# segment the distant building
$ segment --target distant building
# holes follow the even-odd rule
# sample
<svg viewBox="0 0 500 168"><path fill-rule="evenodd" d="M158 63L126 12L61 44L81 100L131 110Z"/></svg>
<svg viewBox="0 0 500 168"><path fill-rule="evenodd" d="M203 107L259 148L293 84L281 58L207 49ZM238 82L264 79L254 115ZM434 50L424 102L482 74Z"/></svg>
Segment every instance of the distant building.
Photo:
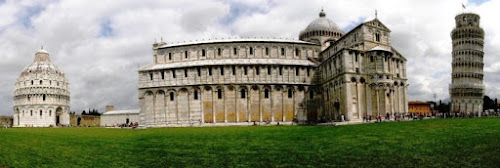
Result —
<svg viewBox="0 0 500 168"><path fill-rule="evenodd" d="M408 103L409 113L419 114L430 115L432 111L431 104L429 103L418 101L409 101Z"/></svg>
<svg viewBox="0 0 500 168"><path fill-rule="evenodd" d="M69 83L64 74L58 67L51 62L48 52L42 48L35 55L34 61L24 69L16 80L14 94L14 127L44 127L60 125L70 125L70 120L69 114L70 106L70 98Z"/></svg>
<svg viewBox="0 0 500 168"><path fill-rule="evenodd" d="M483 80L484 76L483 69L484 65L483 61L484 51L483 53L484 41L484 30L479 26L480 20L480 16L473 13L463 13L455 16L456 26L452 31L451 34L453 50L452 51L452 82L449 88L451 101L451 112L456 113L474 113L483 111L483 107L484 85Z"/></svg>
<svg viewBox="0 0 500 168"><path fill-rule="evenodd" d="M148 127L176 126L188 126L194 123L229 125L249 124L253 122L269 122L273 124L289 124L295 121L302 123L313 123L340 120L342 115L348 121L362 120L362 116L392 113L408 113L406 59L391 45L391 31L377 18L360 24L345 34L332 20L326 18L325 12L321 11L318 18L311 22L299 35L299 40L259 38L231 39L219 39L173 44L168 44L162 41L153 43L153 64L139 68L139 100L141 125Z"/></svg>
<svg viewBox="0 0 500 168"><path fill-rule="evenodd" d="M139 113L140 109L124 110L114 110L114 106L106 106L106 112L101 115L100 119L100 125L103 126L109 126L133 123L134 122L140 123Z"/></svg>

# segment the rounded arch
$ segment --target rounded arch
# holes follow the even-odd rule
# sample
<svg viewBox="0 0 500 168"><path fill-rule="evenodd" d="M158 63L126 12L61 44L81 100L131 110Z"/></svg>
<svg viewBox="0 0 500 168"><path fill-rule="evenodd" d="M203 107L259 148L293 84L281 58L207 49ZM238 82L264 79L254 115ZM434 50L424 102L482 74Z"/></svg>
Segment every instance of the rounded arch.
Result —
<svg viewBox="0 0 500 168"><path fill-rule="evenodd" d="M274 88L274 90L279 91L280 91L284 88L280 85L276 85Z"/></svg>
<svg viewBox="0 0 500 168"><path fill-rule="evenodd" d="M357 81L355 77L351 77L351 82L356 83Z"/></svg>

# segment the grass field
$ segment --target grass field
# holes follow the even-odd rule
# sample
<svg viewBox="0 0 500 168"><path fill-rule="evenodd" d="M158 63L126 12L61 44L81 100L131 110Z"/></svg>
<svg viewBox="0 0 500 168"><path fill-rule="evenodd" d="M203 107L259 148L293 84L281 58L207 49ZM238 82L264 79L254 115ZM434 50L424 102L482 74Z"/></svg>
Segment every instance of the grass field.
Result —
<svg viewBox="0 0 500 168"><path fill-rule="evenodd" d="M0 167L198 167L356 167L498 167L500 163L500 118L479 118L475 119L441 119L393 123L369 124L333 127L311 126L228 127L170 128L138 130L99 128L24 128L0 129Z"/></svg>

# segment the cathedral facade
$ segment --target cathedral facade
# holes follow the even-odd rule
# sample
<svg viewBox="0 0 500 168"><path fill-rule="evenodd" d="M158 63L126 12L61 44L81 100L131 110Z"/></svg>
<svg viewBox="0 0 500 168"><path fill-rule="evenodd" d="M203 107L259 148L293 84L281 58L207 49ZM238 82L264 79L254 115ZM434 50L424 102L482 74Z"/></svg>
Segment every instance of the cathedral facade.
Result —
<svg viewBox="0 0 500 168"><path fill-rule="evenodd" d="M464 13L455 16L456 26L452 31L451 34L453 50L452 53L452 82L449 89L451 101L451 112L456 113L464 113L468 114L472 113L483 112L484 85L483 80L484 74L483 69L484 65L483 60L484 30L479 26L480 16L473 13Z"/></svg>
<svg viewBox="0 0 500 168"><path fill-rule="evenodd" d="M69 84L63 72L55 65L51 61L48 52L42 48L35 55L34 61L24 69L16 80L14 94L14 119L13 127L44 127L60 125L68 125L70 121L69 116L69 104L70 99Z"/></svg>
<svg viewBox="0 0 500 168"><path fill-rule="evenodd" d="M139 68L139 100L141 125L148 127L203 125L245 125L264 122L277 124L306 123L346 120L350 121L361 120L363 116L373 116L408 112L407 97L406 59L390 45L390 30L377 19L366 22L345 33L321 11L318 18L309 24L299 35L299 40L258 38L240 39L222 39L173 44L160 41L153 44L153 64Z"/></svg>

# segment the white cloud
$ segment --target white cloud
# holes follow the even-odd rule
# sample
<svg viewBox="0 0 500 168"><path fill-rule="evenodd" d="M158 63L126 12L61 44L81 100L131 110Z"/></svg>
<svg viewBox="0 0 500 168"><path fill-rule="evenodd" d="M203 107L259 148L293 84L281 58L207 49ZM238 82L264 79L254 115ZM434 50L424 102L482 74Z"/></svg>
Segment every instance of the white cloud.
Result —
<svg viewBox="0 0 500 168"><path fill-rule="evenodd" d="M151 45L155 38L170 42L185 41L238 36L245 37L276 37L297 38L299 32L306 27L308 23L317 18L321 6L325 9L327 16L344 29L374 18L374 11L378 9L378 18L392 30L391 36L393 45L408 59L408 70L410 99L432 100L432 94L436 93L439 99L447 99L451 68L451 40L449 35L454 26L454 16L461 12L461 3L454 0L432 1L386 0L366 1L362 0L342 1L324 1L320 0L306 1L265 0L209 1L134 1L130 0L120 1L107 0L97 1L20 1L8 0L0 4L0 51L0 75L2 88L0 88L0 114L12 114L14 83L21 70L31 62L35 53L43 43L49 51L53 62L65 71L70 82L72 110L79 112L90 107L102 109L108 104L113 104L120 108L137 108L137 66L152 63ZM500 60L498 47L500 42L496 11L500 8L500 1L490 1L480 4L468 3L468 10L481 14L481 25L486 32L485 47L485 83L487 87L487 94L494 98L500 96ZM103 23L107 23L110 34L102 35Z"/></svg>

